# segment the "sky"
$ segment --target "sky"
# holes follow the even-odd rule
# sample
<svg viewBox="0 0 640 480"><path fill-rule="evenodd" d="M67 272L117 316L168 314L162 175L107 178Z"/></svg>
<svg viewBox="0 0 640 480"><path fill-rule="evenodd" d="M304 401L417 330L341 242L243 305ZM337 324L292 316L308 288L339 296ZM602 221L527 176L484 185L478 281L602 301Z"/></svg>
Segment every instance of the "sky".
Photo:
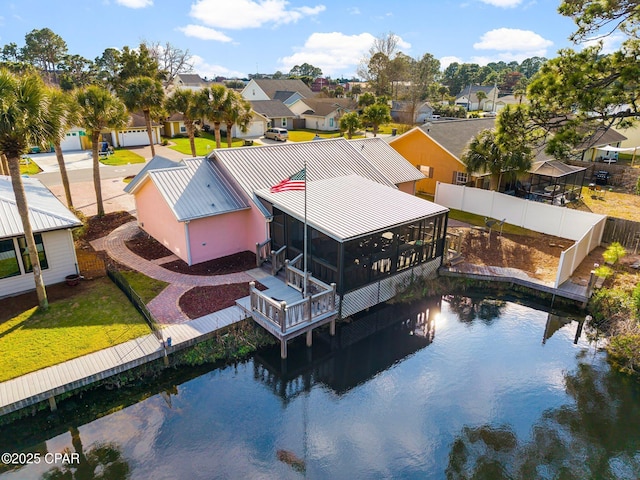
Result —
<svg viewBox="0 0 640 480"><path fill-rule="evenodd" d="M567 40L575 28L573 21L557 13L558 0L413 0L397 1L361 0L10 0L0 0L0 46L13 42L22 48L25 35L35 29L49 28L66 41L69 52L93 60L107 48L137 47L141 41L166 43L191 53L195 72L210 79L219 76L241 78L253 73L288 72L293 66L308 63L321 69L324 75L334 78L354 76L361 61L367 54L375 39L393 33L399 38L399 50L415 59L428 53L440 60L443 69L452 62L485 64L495 61L521 61L534 55L553 59L561 48L581 49ZM622 39L616 35L607 38L606 52L616 49Z"/></svg>

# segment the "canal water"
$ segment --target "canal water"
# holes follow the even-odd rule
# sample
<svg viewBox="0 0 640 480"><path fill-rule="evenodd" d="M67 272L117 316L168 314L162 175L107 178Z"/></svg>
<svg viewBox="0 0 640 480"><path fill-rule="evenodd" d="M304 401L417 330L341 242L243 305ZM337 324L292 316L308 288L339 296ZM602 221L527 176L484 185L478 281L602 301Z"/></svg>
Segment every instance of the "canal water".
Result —
<svg viewBox="0 0 640 480"><path fill-rule="evenodd" d="M60 403L59 414L44 414L0 432L0 450L39 454L40 462L1 472L0 479L74 478L143 479L463 479L636 479L640 477L640 390L638 382L611 371L597 341L589 341L580 324L580 319L502 300L446 297L404 305L383 306L341 327L333 339L323 334L315 336L313 350L295 343L286 362L280 360L278 346L229 367L173 370L133 392L122 390L96 392ZM53 463L56 452L70 455L72 464Z"/></svg>

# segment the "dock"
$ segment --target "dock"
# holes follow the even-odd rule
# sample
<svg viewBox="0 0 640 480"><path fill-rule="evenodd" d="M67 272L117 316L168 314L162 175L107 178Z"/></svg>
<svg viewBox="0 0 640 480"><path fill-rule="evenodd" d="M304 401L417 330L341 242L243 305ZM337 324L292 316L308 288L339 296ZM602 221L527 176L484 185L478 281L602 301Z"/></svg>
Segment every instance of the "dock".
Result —
<svg viewBox="0 0 640 480"><path fill-rule="evenodd" d="M57 408L55 397L134 368L146 363L160 359L172 353L188 347L213 336L215 332L232 324L246 319L247 315L236 305L188 322L166 326L162 331L163 343L155 335L151 334L52 366L0 383L0 417L47 400L52 410Z"/></svg>
<svg viewBox="0 0 640 480"><path fill-rule="evenodd" d="M488 281L514 284L518 285L555 296L580 302L585 306L590 297L589 287L576 284L570 281L563 282L559 287L555 287L554 285L532 277L522 270L511 268L477 265L464 262L446 267L440 267L439 274L443 276L465 278Z"/></svg>

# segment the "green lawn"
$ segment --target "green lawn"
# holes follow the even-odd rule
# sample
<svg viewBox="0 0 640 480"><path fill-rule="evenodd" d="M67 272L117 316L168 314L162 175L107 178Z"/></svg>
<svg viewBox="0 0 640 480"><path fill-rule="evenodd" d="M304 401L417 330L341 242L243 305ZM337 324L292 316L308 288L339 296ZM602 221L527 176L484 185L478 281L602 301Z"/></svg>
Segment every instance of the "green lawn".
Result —
<svg viewBox="0 0 640 480"><path fill-rule="evenodd" d="M199 137L195 137L196 153L197 156L205 156L215 149L216 145L215 138L213 133L201 132ZM169 138L168 141L175 144L168 147L185 155L191 156L191 150L190 143L188 138ZM244 140L233 137L232 142L232 148L243 146ZM227 144L226 137L222 136L221 141L221 148L227 148Z"/></svg>
<svg viewBox="0 0 640 480"><path fill-rule="evenodd" d="M0 324L0 382L145 335L150 333L149 327L121 291L107 278L86 282L81 292L70 298L50 303L50 307L45 313L33 308Z"/></svg>
<svg viewBox="0 0 640 480"><path fill-rule="evenodd" d="M134 271L122 271L121 274L129 283L132 288L140 297L145 304L149 303L154 298L169 285L168 283L148 277L140 272Z"/></svg>
<svg viewBox="0 0 640 480"><path fill-rule="evenodd" d="M28 156L20 161L20 171L22 175L35 175L41 172L41 170L36 163L31 160Z"/></svg>
<svg viewBox="0 0 640 480"><path fill-rule="evenodd" d="M145 158L140 155L129 150L117 148L115 149L113 154L107 157L102 157L100 160L104 165L115 166L131 164L140 163L145 163Z"/></svg>

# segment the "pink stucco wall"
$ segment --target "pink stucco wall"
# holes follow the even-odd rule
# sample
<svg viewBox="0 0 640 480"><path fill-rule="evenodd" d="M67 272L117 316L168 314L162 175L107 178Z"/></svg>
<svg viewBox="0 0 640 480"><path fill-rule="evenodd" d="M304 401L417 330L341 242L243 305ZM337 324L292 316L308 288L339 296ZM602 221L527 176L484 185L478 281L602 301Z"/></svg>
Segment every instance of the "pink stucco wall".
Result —
<svg viewBox="0 0 640 480"><path fill-rule="evenodd" d="M244 251L255 252L255 245L268 239L268 224L264 216L253 202L249 202L251 209L192 220L186 224L191 255L191 264L201 263L209 260ZM187 236L184 223L178 222L164 199L160 194L152 181L148 180L135 194L138 222L144 230L183 260L189 264L189 253L187 247Z"/></svg>
<svg viewBox="0 0 640 480"><path fill-rule="evenodd" d="M173 213L162 196L160 194L152 181L147 180L141 188L136 192L135 197L138 222L142 229L165 246L180 258L188 263L188 254L186 242L184 224L177 221Z"/></svg>
<svg viewBox="0 0 640 480"><path fill-rule="evenodd" d="M411 182L406 182L397 184L398 189L403 192L413 195L415 195L415 181L409 181Z"/></svg>

